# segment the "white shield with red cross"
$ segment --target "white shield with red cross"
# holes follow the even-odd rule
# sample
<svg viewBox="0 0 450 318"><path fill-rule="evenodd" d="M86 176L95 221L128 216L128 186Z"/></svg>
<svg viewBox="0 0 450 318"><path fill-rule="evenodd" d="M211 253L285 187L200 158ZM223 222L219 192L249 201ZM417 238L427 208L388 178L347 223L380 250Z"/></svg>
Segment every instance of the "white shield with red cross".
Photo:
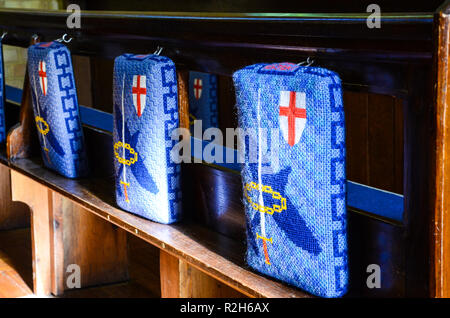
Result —
<svg viewBox="0 0 450 318"><path fill-rule="evenodd" d="M306 95L304 92L284 91L280 91L279 114L279 124L284 138L290 146L293 146L300 141L306 122Z"/></svg>
<svg viewBox="0 0 450 318"><path fill-rule="evenodd" d="M196 99L200 99L202 95L203 85L202 86L203 82L202 79L198 78L195 78L194 81L194 85L193 87L194 91L194 95Z"/></svg>
<svg viewBox="0 0 450 318"><path fill-rule="evenodd" d="M42 60L41 60L38 67L39 67L38 71L40 87L43 94L45 97L47 94L48 89L47 82L46 63Z"/></svg>
<svg viewBox="0 0 450 318"><path fill-rule="evenodd" d="M146 105L146 96L147 92L146 83L146 76L144 75L134 75L133 78L132 94L133 100L133 104L137 113L138 117L141 117Z"/></svg>

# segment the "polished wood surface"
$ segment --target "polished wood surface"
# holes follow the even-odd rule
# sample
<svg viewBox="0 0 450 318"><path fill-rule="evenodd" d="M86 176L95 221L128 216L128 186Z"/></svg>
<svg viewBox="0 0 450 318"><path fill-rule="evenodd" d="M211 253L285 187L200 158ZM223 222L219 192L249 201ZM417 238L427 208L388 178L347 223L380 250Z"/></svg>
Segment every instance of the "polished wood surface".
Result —
<svg viewBox="0 0 450 318"><path fill-rule="evenodd" d="M52 233L52 258L54 262L52 268L52 294L61 296L68 288L66 282L71 273L66 271L69 265L74 264L80 266L81 280L81 289L91 286L121 282L128 280L127 241L126 232L101 219L57 193L52 192L52 205L50 209L50 221Z"/></svg>
<svg viewBox="0 0 450 318"><path fill-rule="evenodd" d="M66 290L61 297L66 298L159 298L161 295L159 277L159 251L160 250L129 233L127 234L128 246L128 258L129 280L125 282L103 285L87 288L71 290Z"/></svg>
<svg viewBox="0 0 450 318"><path fill-rule="evenodd" d="M125 282L120 283L103 285L87 288L67 290L59 297L70 298L155 298L160 297L158 256L159 250L132 235L128 235L128 240L129 250L128 257L130 272L130 280ZM29 228L14 230L0 231L0 298L31 297L36 297L32 290L33 280L32 276L31 233ZM52 297L55 295L50 295L47 297Z"/></svg>
<svg viewBox="0 0 450 318"><path fill-rule="evenodd" d="M161 250L160 252L161 284L161 293L163 298L240 298L245 297L243 294L235 290L206 274L200 270L190 265L186 262Z"/></svg>
<svg viewBox="0 0 450 318"><path fill-rule="evenodd" d="M179 275L180 293L178 297L183 298L245 298L245 295L209 276L200 270L183 261L180 261L179 266Z"/></svg>
<svg viewBox="0 0 450 318"><path fill-rule="evenodd" d="M29 228L14 230L0 231L0 298L26 297L33 295L33 280L31 246L31 234Z"/></svg>
<svg viewBox="0 0 450 318"><path fill-rule="evenodd" d="M25 203L30 207L31 213L31 230L33 277L33 291L35 295L41 296L50 295L52 284L51 270L50 239L51 234L50 223L49 209L51 205L51 191L45 186L34 181L28 177L15 171L11 171L12 197L13 201L20 201Z"/></svg>
<svg viewBox="0 0 450 318"><path fill-rule="evenodd" d="M435 36L435 72L436 76L435 99L436 140L435 149L435 183L433 184L434 206L434 211L431 226L431 238L432 268L431 272L432 290L433 295L437 297L450 297L450 182L450 163L449 159L450 153L450 116L449 112L450 98L449 90L450 86L449 52L450 46L449 38L450 28L450 2L447 1L436 15Z"/></svg>
<svg viewBox="0 0 450 318"><path fill-rule="evenodd" d="M11 194L10 171L9 167L1 163L0 164L0 230L14 229L26 227L30 225L30 212L27 206L20 202L16 202L12 201Z"/></svg>
<svg viewBox="0 0 450 318"><path fill-rule="evenodd" d="M189 129L190 125L189 124L189 91L188 93L189 87L189 72L184 70L180 70L182 71L177 71L178 95L179 119L179 128L185 128Z"/></svg>
<svg viewBox="0 0 450 318"><path fill-rule="evenodd" d="M161 290L161 298L178 298L180 295L180 280L179 263L179 259L164 251L165 250L160 250L160 268Z"/></svg>
<svg viewBox="0 0 450 318"><path fill-rule="evenodd" d="M137 236L153 245L199 269L218 280L246 295L256 297L311 297L304 292L267 278L261 276L247 269L244 263L244 247L242 243L231 239L193 223L187 222L169 226L152 222L126 212L115 207L113 183L104 179L72 180L64 178L42 167L40 160L36 162L26 159L22 159L10 164L14 172L12 176L13 188L31 177L35 182L49 191L55 191L94 214ZM22 195L21 200L28 201L26 197Z"/></svg>

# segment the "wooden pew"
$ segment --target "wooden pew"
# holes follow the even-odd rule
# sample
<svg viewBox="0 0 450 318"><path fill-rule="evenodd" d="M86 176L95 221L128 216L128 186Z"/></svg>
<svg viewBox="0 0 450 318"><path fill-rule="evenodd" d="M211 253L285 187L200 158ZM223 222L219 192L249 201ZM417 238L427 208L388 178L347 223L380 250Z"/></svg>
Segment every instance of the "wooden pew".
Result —
<svg viewBox="0 0 450 318"><path fill-rule="evenodd" d="M444 297L450 294L448 284L449 236L447 232L449 200L442 194L448 192L446 115L447 37L448 4L433 12L400 14L384 13L381 29L368 29L365 24L366 14L325 14L257 15L214 13L148 13L123 16L106 12L90 12L83 15L83 28L74 32L75 39L70 46L72 53L111 59L125 52L143 52L159 45L164 46L164 54L172 58L180 69L217 73L227 80L234 70L259 61L300 61L312 55L317 64L334 70L342 76L346 93L346 110L351 131L348 140L350 174L368 182L404 194L404 217L398 223L359 211L349 211L350 296L413 296ZM13 199L27 203L32 212L35 285L35 293L61 295L64 291L65 267L73 261L89 272L83 286L127 280L126 231L160 249L161 297L197 296L310 297L307 293L255 273L244 265L243 208L239 199L240 177L235 173L205 165L183 165L183 190L187 221L169 227L144 220L115 207L111 178L112 157L111 134L85 125L92 162L96 162L95 175L85 180L67 180L43 168L38 156L10 162ZM65 33L66 12L25 12L0 9L0 28L16 30L9 39L10 44L25 46L31 29L39 29L43 38ZM384 281L380 290L366 288L368 264L379 264L383 269ZM379 177L375 170L358 171L370 160L379 165L378 171L388 164L392 166L393 176ZM390 142L390 150L377 137L386 127L400 132ZM221 184L223 196L219 202L208 196L207 188ZM359 127L353 116L375 118L370 127ZM185 73L180 73L181 105L186 105ZM219 106L222 113L232 113L232 98L227 98ZM371 150L358 158L358 147L371 144ZM354 137L366 130L370 140L363 141ZM383 108L391 117L374 120ZM213 217L224 214L229 223L220 223ZM37 200L23 189L27 189L48 200ZM105 245L96 237L98 233L107 238ZM92 252L92 248L102 252L102 258ZM227 125L234 120L228 117L221 125ZM390 177L393 182L383 184ZM87 226L83 232L76 229ZM384 155L387 148L391 155Z"/></svg>

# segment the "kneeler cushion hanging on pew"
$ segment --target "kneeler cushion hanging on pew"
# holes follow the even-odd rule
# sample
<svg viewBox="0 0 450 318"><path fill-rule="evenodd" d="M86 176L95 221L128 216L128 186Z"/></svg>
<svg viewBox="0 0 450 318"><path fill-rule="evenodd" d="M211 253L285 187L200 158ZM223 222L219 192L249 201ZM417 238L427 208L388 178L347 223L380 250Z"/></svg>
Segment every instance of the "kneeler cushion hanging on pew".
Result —
<svg viewBox="0 0 450 318"><path fill-rule="evenodd" d="M181 215L181 191L179 181L181 167L170 159L171 151L176 142L171 137L173 130L179 127L178 109L177 76L174 63L169 58L153 54L143 55L125 54L115 59L114 72L114 132L113 136L116 192L116 203L123 209L151 220L166 224L179 220Z"/></svg>
<svg viewBox="0 0 450 318"><path fill-rule="evenodd" d="M193 124L195 120L201 120L202 126L202 132L209 128L215 128L219 127L218 120L218 102L217 75L191 71L189 74L189 105L191 133L193 133Z"/></svg>
<svg viewBox="0 0 450 318"><path fill-rule="evenodd" d="M348 278L346 220L345 131L341 81L337 74L323 68L302 66L290 63L256 64L237 71L233 76L236 91L239 127L250 130L250 141L257 145L256 154L241 149L241 154L245 151L245 162L242 167L243 186L247 223L247 262L255 270L301 288L315 295L326 297L339 297L346 293Z"/></svg>
<svg viewBox="0 0 450 318"><path fill-rule="evenodd" d="M73 178L86 176L88 172L88 164L82 127L79 112L71 55L66 46L58 42L44 42L30 46L28 50L28 70L35 120L41 147L42 156L45 166L56 171L66 177Z"/></svg>

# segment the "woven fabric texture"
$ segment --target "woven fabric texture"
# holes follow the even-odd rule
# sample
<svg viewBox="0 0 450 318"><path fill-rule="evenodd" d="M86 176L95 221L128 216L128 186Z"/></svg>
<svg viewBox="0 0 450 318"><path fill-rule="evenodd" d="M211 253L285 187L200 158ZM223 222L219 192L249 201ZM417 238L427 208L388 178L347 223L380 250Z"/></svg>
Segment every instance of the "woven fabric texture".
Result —
<svg viewBox="0 0 450 318"><path fill-rule="evenodd" d="M197 72L190 72L189 77L189 100L190 122L193 123L193 120L202 120L202 127L203 131L212 127L218 127L218 122L217 77L216 75L212 74Z"/></svg>
<svg viewBox="0 0 450 318"><path fill-rule="evenodd" d="M247 151L245 163L242 168L243 186L247 223L247 263L255 270L301 288L315 295L326 297L340 297L346 292L348 279L346 226L345 151L345 132L341 82L337 74L322 68L301 66L289 63L256 64L237 71L233 76L236 92L239 126L244 129L253 128L254 134L250 136L258 145L257 159L251 162ZM277 150L263 134L263 128L279 129ZM277 136L270 129L267 134L269 139ZM273 160L274 152L279 160Z"/></svg>
<svg viewBox="0 0 450 318"><path fill-rule="evenodd" d="M76 89L70 52L65 45L57 42L47 42L30 46L28 50L28 69L35 119L41 146L41 151L45 166L56 171L66 177L71 178L82 177L88 175L88 165L83 134L79 112Z"/></svg>
<svg viewBox="0 0 450 318"><path fill-rule="evenodd" d="M170 152L176 142L171 139L172 130L179 127L178 108L177 83L175 65L169 58L155 55L139 55L125 54L115 59L114 74L114 132L113 136L116 185L116 202L123 209L151 220L166 224L179 220L181 213L181 194L179 182L180 170L180 165L173 163L170 158Z"/></svg>
<svg viewBox="0 0 450 318"><path fill-rule="evenodd" d="M2 143L6 141L6 137L5 116L4 107L5 105L5 88L4 73L3 56L3 52L2 43L0 39L0 143Z"/></svg>

